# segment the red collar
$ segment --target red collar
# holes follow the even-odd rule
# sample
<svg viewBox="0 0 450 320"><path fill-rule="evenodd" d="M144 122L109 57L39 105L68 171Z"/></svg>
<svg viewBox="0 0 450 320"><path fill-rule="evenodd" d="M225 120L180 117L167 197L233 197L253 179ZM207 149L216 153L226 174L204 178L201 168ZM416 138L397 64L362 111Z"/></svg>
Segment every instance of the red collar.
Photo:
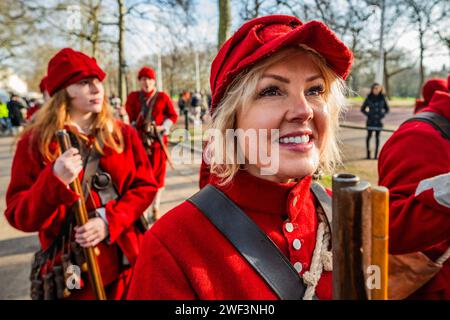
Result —
<svg viewBox="0 0 450 320"><path fill-rule="evenodd" d="M146 92L142 90L139 92L143 93L145 98L151 97L154 93L155 93L156 89L151 90L153 91L147 92Z"/></svg>
<svg viewBox="0 0 450 320"><path fill-rule="evenodd" d="M311 176L306 177L298 182L278 183L262 179L254 176L245 171L240 170L228 185L224 186L218 185L218 180L213 178L211 183L221 190L244 211L249 210L257 212L273 214L288 217L291 221L295 221L302 208L312 200L310 189L312 178Z"/></svg>
<svg viewBox="0 0 450 320"><path fill-rule="evenodd" d="M450 121L450 93L448 93L440 91L436 91L433 96L429 104L426 108L425 108L420 111L424 112L428 111L435 112L443 116Z"/></svg>

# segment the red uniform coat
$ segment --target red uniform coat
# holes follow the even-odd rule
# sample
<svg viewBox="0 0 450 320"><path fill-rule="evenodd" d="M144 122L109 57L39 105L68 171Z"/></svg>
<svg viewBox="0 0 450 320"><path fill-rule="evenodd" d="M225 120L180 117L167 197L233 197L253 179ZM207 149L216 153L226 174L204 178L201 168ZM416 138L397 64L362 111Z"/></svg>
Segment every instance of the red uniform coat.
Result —
<svg viewBox="0 0 450 320"><path fill-rule="evenodd" d="M276 294L227 240L194 205L186 201L164 215L146 234L143 242L141 254L138 259L128 294L128 299L278 299ZM279 184L257 178L245 172L239 172L230 185L223 187L212 182L232 200L264 231L293 264L299 261L302 265L302 275L309 267L316 241L316 235L318 224L314 198L309 189L311 181L310 176L297 183ZM324 272L319 282L316 292L319 299L332 299L331 272ZM296 238L302 242L299 250L294 249L293 242ZM293 231L286 227L286 223L292 223Z"/></svg>
<svg viewBox="0 0 450 320"><path fill-rule="evenodd" d="M390 191L390 239L389 246L391 254L403 254L421 251L435 261L450 245L450 142L441 136L439 132L429 124L422 122L411 122L403 125L391 136L384 146L380 154L378 166L379 174L379 184L388 187ZM434 278L410 297L416 299L450 299L450 262L447 260L442 269ZM436 92L428 107L422 110L435 112L450 120L450 93ZM432 179L440 175L439 179Z"/></svg>
<svg viewBox="0 0 450 320"><path fill-rule="evenodd" d="M98 245L101 254L98 258L103 281L105 285L127 277L127 275L121 274L119 247L133 266L139 253L140 243L143 236L136 228L134 223L143 212L151 203L157 191L156 183L153 177L151 167L136 131L128 125L121 124L124 141L124 151L119 154L105 147L105 154L101 159L99 165L103 170L109 173L120 195L120 199L108 202L105 207L106 215L109 225L109 237L110 245L103 242ZM61 181L53 172L53 163L45 163L36 147L30 147L30 134L19 140L12 165L11 180L6 197L7 207L5 213L7 219L13 227L26 232L33 232L38 231L41 245L44 250L51 245L54 239L60 232L62 226L67 217L67 211L66 206L71 206L79 197ZM97 193L93 192L94 206L91 201L87 201L87 210L90 211L101 206ZM77 294L81 297L91 297L90 286L86 286L90 289L83 290ZM80 180L83 175L83 170L80 174Z"/></svg>
<svg viewBox="0 0 450 320"><path fill-rule="evenodd" d="M158 92L158 95L152 111L152 115L156 125L161 126L167 118L174 123L176 123L178 116L170 98L165 92ZM156 142L151 145L151 154L149 157L153 169L153 173L158 185L158 189L164 187L164 182L166 171L166 158L159 143ZM126 105L126 110L129 116L130 122L135 122L137 120L136 127L139 133L142 133L142 129L143 119L141 118L137 121L139 116L141 112L142 106L140 98L140 91L130 92L127 98ZM143 92L146 99L148 99L153 93L153 91L148 93ZM164 142L167 146L167 137L165 134L164 138Z"/></svg>

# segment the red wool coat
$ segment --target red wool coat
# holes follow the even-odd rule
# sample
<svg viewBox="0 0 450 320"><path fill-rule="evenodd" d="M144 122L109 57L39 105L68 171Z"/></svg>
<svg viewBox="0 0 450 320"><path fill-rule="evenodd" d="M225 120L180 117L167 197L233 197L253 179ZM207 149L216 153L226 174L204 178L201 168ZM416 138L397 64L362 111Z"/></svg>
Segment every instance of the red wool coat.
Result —
<svg viewBox="0 0 450 320"><path fill-rule="evenodd" d="M421 122L410 122L400 127L388 140L381 151L378 164L379 176L379 184L388 187L390 192L390 254L403 254L421 251L434 260L441 256L450 245L450 142L441 136L439 132L429 124ZM442 269L435 277L410 297L414 299L450 299L450 261L447 260ZM422 110L435 112L450 120L450 94L442 92L436 92L428 107ZM444 175L436 179L431 179L440 175Z"/></svg>
<svg viewBox="0 0 450 320"><path fill-rule="evenodd" d="M242 299L246 300L257 299L278 299L275 293L228 241L195 206L186 201L167 213L146 233L129 290L128 299ZM302 266L302 275L309 267L315 245L318 224L314 197L310 191L311 178L307 177L298 183L279 184L257 178L245 172L239 172L231 184L226 187L217 186L245 212L272 240L292 263L300 262ZM315 291L319 299L332 299L331 272L324 272ZM302 242L299 250L294 249L293 242L296 238ZM286 228L286 223L292 223L293 229Z"/></svg>
<svg viewBox="0 0 450 320"><path fill-rule="evenodd" d="M170 98L165 92L158 92L157 99L153 108L152 115L155 122L158 126L162 125L167 118L175 124L178 117ZM156 142L152 144L151 151L152 153L149 157L153 169L153 173L158 185L158 189L164 187L164 182L166 171L166 158L159 143ZM137 121L141 112L142 106L139 94L141 91L130 92L127 98L126 105L126 110L129 116L130 122ZM143 121L142 117L136 124L137 131L141 134ZM153 94L153 91L148 93L144 93L146 100ZM167 134L164 137L164 142L167 146Z"/></svg>
<svg viewBox="0 0 450 320"><path fill-rule="evenodd" d="M143 212L151 203L157 191L156 183L153 177L151 167L136 131L132 128L124 124L120 124L123 133L124 143L124 151L119 154L105 147L105 154L101 159L99 165L103 170L109 173L121 196L119 200L109 201L105 207L106 215L109 225L109 236L110 244L103 242L98 245L101 253L98 259L104 285L114 282L122 282L128 274L121 274L119 256L119 247L133 266L139 253L140 243L144 235L135 227L134 223ZM30 135L26 135L18 143L12 166L11 181L6 196L6 218L13 227L26 232L39 232L39 238L41 245L44 250L52 244L54 238L58 235L67 216L66 206L70 206L78 199L77 195L53 174L53 163L45 163L36 147L30 147ZM97 193L93 190L94 207L91 201L87 200L87 210L91 211L101 206ZM81 297L91 297L89 285L86 289L76 294ZM81 171L79 178L84 177ZM57 147L55 142L52 147Z"/></svg>

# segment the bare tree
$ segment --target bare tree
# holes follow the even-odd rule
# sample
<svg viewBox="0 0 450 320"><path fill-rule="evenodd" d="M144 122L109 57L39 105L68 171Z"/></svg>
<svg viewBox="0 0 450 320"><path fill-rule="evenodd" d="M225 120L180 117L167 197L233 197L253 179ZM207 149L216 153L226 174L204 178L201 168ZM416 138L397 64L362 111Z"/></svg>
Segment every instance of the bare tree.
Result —
<svg viewBox="0 0 450 320"><path fill-rule="evenodd" d="M218 43L217 47L220 48L223 43L230 37L231 33L231 7L230 0L218 0L219 10L219 24L218 39Z"/></svg>
<svg viewBox="0 0 450 320"><path fill-rule="evenodd" d="M417 93L417 97L420 97L422 85L423 85L425 78L424 57L426 49L426 38L431 29L430 27L432 23L434 10L438 5L442 3L442 0L430 0L426 1L418 0L403 0L403 3L408 14L410 21L416 28L418 34L419 48L419 87Z"/></svg>

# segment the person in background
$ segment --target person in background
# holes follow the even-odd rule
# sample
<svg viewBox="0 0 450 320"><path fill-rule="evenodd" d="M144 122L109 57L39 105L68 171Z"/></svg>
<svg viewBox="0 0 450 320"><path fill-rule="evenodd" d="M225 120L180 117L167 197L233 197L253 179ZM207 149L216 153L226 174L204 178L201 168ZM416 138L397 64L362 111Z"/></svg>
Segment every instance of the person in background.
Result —
<svg viewBox="0 0 450 320"><path fill-rule="evenodd" d="M383 88L379 83L374 83L371 87L370 93L369 94L361 107L361 112L368 118L366 123L367 127L366 150L367 148L367 159L371 159L370 143L373 133L375 133L375 148L374 159L378 159L378 153L380 142L380 133L383 127L382 120L389 111L389 107L385 96L383 92Z"/></svg>
<svg viewBox="0 0 450 320"><path fill-rule="evenodd" d="M24 123L24 119L23 115L22 110L26 108L20 101L19 96L13 93L10 100L7 104L8 111L9 113L9 117L11 121L13 132L14 136L15 135L20 132L22 127Z"/></svg>
<svg viewBox="0 0 450 320"><path fill-rule="evenodd" d="M13 134L11 121L9 117L9 113L7 105L0 98L0 120L1 130L2 134L7 134L11 135Z"/></svg>
<svg viewBox="0 0 450 320"><path fill-rule="evenodd" d="M158 192L152 205L152 214L151 219L155 220L159 219L161 215L160 208L160 203L165 184L166 166L166 157L161 145L155 137L155 134L162 135L162 142L167 148L168 142L168 137L171 127L177 121L178 115L169 96L164 92L158 92L156 85L156 72L151 68L143 66L137 75L141 86L141 90L132 92L128 95L126 103L126 110L132 125L140 132L141 140L145 147L151 164L153 169L153 173L158 185ZM151 124L155 132L149 134L153 137L148 139L149 135L145 128Z"/></svg>

